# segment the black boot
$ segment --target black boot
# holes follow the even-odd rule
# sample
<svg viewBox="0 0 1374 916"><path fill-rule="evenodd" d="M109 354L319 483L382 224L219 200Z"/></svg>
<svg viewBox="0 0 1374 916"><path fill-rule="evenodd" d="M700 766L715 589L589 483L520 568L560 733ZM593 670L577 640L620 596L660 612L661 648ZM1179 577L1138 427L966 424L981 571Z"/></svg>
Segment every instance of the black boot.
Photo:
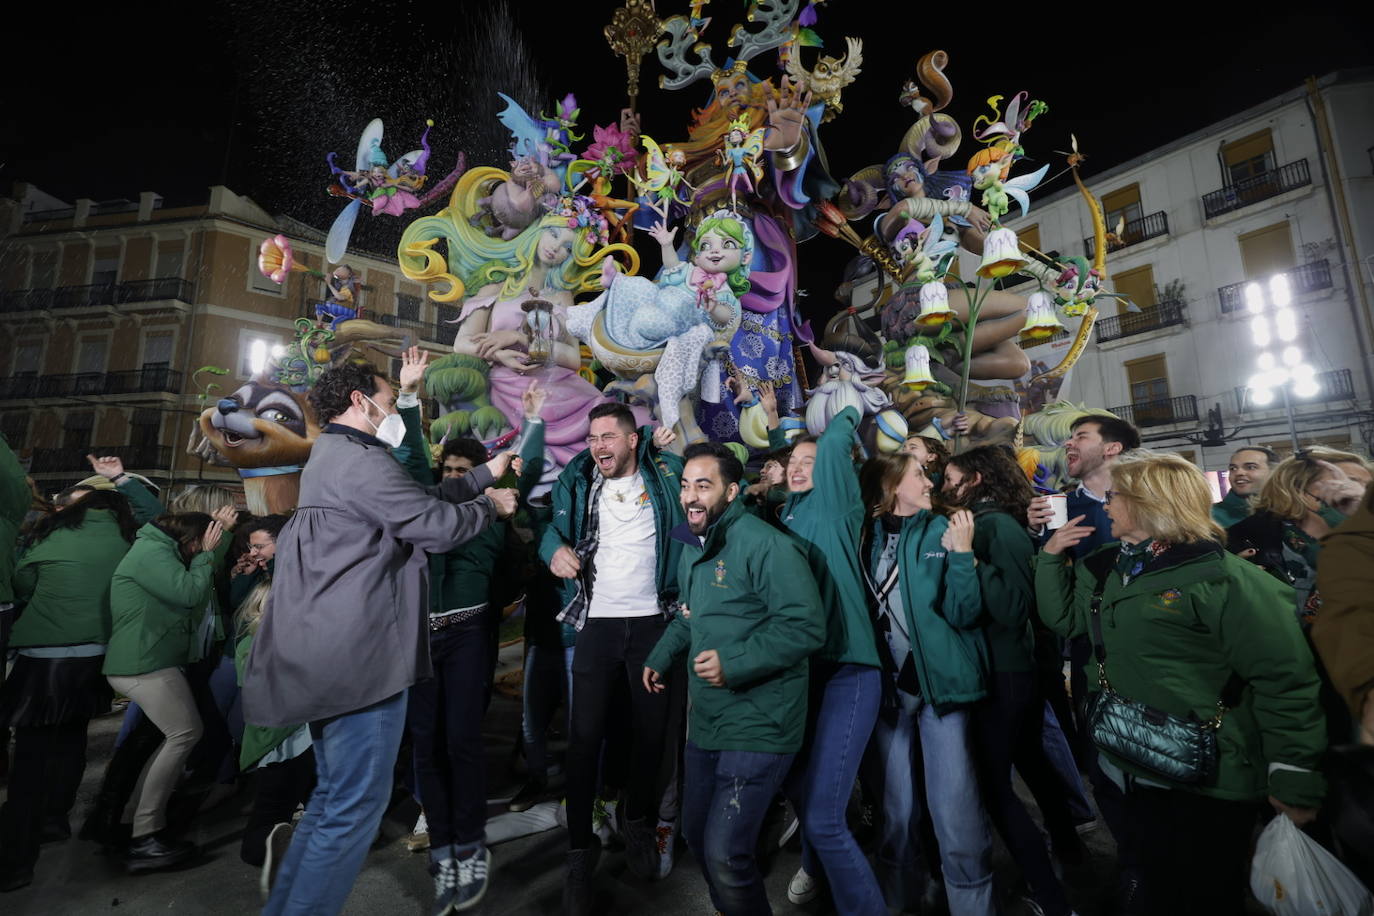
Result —
<svg viewBox="0 0 1374 916"><path fill-rule="evenodd" d="M591 916L593 911L594 893L593 877L601 849L600 838L593 837L589 848L570 851L567 857L567 870L563 895L563 916Z"/></svg>
<svg viewBox="0 0 1374 916"><path fill-rule="evenodd" d="M621 823L621 834L626 844L626 861L631 870L639 877L645 880L658 880L660 859L657 842L656 823L644 818L633 820L626 818Z"/></svg>
<svg viewBox="0 0 1374 916"><path fill-rule="evenodd" d="M125 857L125 868L130 873L159 870L179 864L196 855L198 851L195 845L187 841L170 840L163 831L132 839Z"/></svg>

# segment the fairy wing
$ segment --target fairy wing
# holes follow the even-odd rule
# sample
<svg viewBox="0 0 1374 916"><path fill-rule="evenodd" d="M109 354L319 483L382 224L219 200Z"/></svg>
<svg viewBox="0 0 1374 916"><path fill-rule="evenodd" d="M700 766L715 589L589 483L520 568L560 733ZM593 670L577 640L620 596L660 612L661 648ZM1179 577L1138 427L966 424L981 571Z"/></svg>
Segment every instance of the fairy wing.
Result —
<svg viewBox="0 0 1374 916"><path fill-rule="evenodd" d="M746 138L743 145L748 158L752 159L761 155L764 148L764 137L767 127L760 127L751 132Z"/></svg>
<svg viewBox="0 0 1374 916"><path fill-rule="evenodd" d="M531 156L538 156L546 135L546 128L530 116L519 103L499 91L497 95L507 103L507 107L498 113L497 117L506 128L511 132L513 140L510 150L514 157Z"/></svg>
<svg viewBox="0 0 1374 916"><path fill-rule="evenodd" d="M644 192L655 192L660 190L668 184L671 173L666 164L666 160L658 144L650 137L646 135L641 135L641 141L648 154L644 162L645 180L635 182L637 188Z"/></svg>
<svg viewBox="0 0 1374 916"><path fill-rule="evenodd" d="M370 151L374 146L380 146L384 131L382 119L378 118L368 123L359 139L355 163L355 170L360 171L366 171L371 166Z"/></svg>
<svg viewBox="0 0 1374 916"><path fill-rule="evenodd" d="M388 175L393 178L397 177L401 164L405 163L413 166L416 161L425 154L423 149L417 149L406 153L398 158L388 169Z"/></svg>
<svg viewBox="0 0 1374 916"><path fill-rule="evenodd" d="M326 257L330 263L339 263L344 258L358 214L363 203L359 200L353 200L340 213L331 226L326 241Z"/></svg>
<svg viewBox="0 0 1374 916"><path fill-rule="evenodd" d="M1035 172L1030 174L1012 178L1003 183L1003 191L1020 205L1023 215L1028 214L1030 206L1028 191L1038 186L1043 179L1049 167L1048 163Z"/></svg>

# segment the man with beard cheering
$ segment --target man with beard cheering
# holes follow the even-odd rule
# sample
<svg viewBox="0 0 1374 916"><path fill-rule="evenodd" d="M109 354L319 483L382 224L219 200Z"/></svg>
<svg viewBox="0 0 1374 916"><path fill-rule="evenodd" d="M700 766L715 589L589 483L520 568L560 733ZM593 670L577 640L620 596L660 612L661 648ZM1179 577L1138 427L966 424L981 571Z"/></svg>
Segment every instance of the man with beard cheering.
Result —
<svg viewBox="0 0 1374 916"><path fill-rule="evenodd" d="M691 665L689 735L684 762L683 834L701 864L715 909L727 915L770 912L765 888L753 855L763 818L801 746L807 717L808 657L825 643L825 624L819 592L801 549L789 536L745 511L739 497L743 468L731 451L719 443L698 443L686 449L680 500L688 523L673 530L673 540L683 545L678 574L681 608L643 666L644 693L663 695L664 676L684 654Z"/></svg>
<svg viewBox="0 0 1374 916"><path fill-rule="evenodd" d="M564 913L578 916L592 912L592 877L602 844L593 832L593 813L602 747L609 727L628 730L630 761L621 828L629 866L644 879L657 878L659 867L655 815L662 788L658 783L669 711L668 698L640 690L633 681L667 625L668 609L677 597L677 562L681 547L667 535L683 518L674 492L682 469L681 459L651 446L649 429L636 430L633 414L625 405L607 403L591 409L587 450L575 457L560 474L553 493L553 518L542 537L540 555L555 575L565 580L565 607L557 618L579 630L572 665L572 723L568 750L566 792L570 850L564 892ZM629 684L630 721L610 722L617 681ZM667 445L673 434L660 428L652 446Z"/></svg>

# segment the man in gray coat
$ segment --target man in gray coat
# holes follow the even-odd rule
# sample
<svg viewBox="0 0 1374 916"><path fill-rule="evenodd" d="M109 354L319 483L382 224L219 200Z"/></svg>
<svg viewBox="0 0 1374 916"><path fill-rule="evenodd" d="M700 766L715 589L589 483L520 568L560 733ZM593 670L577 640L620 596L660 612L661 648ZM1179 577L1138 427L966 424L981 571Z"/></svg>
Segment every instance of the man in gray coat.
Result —
<svg viewBox="0 0 1374 916"><path fill-rule="evenodd" d="M317 786L280 867L264 914L328 914L340 912L377 830L392 788L391 776L404 725L407 687L430 674L426 620L428 579L426 552L443 554L516 510L515 490L489 488L511 460L508 455L432 489L418 485L389 453L404 433L391 385L370 366L345 365L325 372L308 395L323 428L301 475L300 506L278 536L272 590L246 667L242 694L246 722L269 727L309 724L316 759Z"/></svg>

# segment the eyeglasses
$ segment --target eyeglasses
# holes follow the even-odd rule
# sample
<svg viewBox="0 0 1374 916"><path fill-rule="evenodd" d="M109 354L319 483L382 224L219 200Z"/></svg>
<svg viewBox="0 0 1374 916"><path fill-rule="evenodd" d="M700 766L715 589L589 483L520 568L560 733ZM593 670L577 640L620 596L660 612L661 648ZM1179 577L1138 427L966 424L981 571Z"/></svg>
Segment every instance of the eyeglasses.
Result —
<svg viewBox="0 0 1374 916"><path fill-rule="evenodd" d="M590 435L586 437L585 441L588 447L594 447L600 444L610 444L619 439L624 438L624 434L606 434L601 436Z"/></svg>
<svg viewBox="0 0 1374 916"><path fill-rule="evenodd" d="M1106 504L1110 504L1114 498L1117 494L1117 491L1111 490L1110 489L1105 491L1104 505Z"/></svg>

